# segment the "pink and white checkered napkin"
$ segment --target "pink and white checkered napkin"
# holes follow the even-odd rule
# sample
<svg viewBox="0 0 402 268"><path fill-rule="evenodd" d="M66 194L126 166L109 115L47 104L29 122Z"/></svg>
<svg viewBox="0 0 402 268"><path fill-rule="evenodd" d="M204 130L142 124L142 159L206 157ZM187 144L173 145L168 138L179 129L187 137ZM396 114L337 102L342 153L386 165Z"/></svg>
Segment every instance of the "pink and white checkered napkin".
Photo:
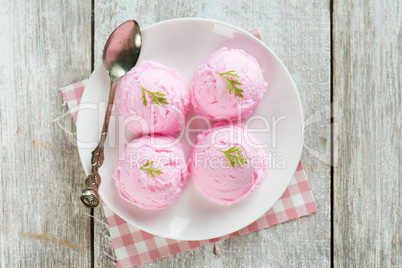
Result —
<svg viewBox="0 0 402 268"><path fill-rule="evenodd" d="M262 229L266 228L304 216L309 215L317 211L317 207L310 188L309 184L305 175L301 161L300 161L295 174L284 194L266 214L250 225L238 231L228 235L214 239L198 241L181 241L155 236L139 229L128 223L117 215L109 208L103 204L103 208L109 225L112 244L116 255L119 267L131 267L161 258L166 257L229 238L250 233ZM75 122L77 116L78 106L88 80L84 80L60 89ZM249 32L261 40L258 30L253 30Z"/></svg>

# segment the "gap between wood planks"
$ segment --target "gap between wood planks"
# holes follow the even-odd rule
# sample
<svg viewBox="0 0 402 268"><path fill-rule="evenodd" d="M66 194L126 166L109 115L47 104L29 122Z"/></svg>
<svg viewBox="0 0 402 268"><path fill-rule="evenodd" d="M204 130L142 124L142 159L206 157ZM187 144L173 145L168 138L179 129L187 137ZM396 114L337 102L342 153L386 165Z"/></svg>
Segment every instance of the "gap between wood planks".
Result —
<svg viewBox="0 0 402 268"><path fill-rule="evenodd" d="M91 238L90 245L90 253L91 267L94 268L95 266L95 240L94 231L95 227L94 214L94 208L90 209L90 216L91 214L90 221L90 240ZM94 33L95 17L95 13L94 9L95 7L94 0L91 0L91 74L94 70Z"/></svg>
<svg viewBox="0 0 402 268"><path fill-rule="evenodd" d="M330 246L330 264L332 268L334 268L334 126L334 109L333 104L334 100L333 81L333 61L334 57L333 44L333 23L334 1L330 0L329 4L330 12L330 127L330 186L330 228L331 232L330 241L331 245Z"/></svg>

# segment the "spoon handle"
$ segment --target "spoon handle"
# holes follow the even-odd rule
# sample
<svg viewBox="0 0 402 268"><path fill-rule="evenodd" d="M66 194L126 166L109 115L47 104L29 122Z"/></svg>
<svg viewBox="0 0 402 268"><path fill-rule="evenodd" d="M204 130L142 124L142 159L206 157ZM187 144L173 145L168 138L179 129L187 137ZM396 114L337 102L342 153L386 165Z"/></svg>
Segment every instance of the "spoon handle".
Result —
<svg viewBox="0 0 402 268"><path fill-rule="evenodd" d="M114 81L111 79L110 89L107 109L99 143L97 147L92 151L91 163L92 165L91 170L91 174L86 178L85 183L86 187L82 191L81 197L81 201L85 206L90 208L94 208L98 206L100 202L100 198L98 192L101 182L101 178L98 172L99 168L102 166L104 159L104 146L108 132L109 122L114 101L118 81Z"/></svg>

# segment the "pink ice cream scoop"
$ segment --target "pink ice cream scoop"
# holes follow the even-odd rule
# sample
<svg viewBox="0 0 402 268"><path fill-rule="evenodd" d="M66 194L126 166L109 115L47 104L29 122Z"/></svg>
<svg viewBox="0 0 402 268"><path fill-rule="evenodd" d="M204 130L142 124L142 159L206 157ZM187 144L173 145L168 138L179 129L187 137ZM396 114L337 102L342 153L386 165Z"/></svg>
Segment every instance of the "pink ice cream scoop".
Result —
<svg viewBox="0 0 402 268"><path fill-rule="evenodd" d="M119 82L116 94L116 105L127 123L127 127L135 134L140 135L154 133L164 135L173 135L183 128L185 121L185 116L189 108L189 93L184 87L181 76L173 69L152 61L143 61L130 70Z"/></svg>
<svg viewBox="0 0 402 268"><path fill-rule="evenodd" d="M192 150L190 154L189 165L189 169L191 176L196 188L207 196L213 201L223 205L230 205L242 200L251 194L262 181L266 172L268 164L267 156L263 149L257 147L257 142L250 132L241 124L233 125L218 122L210 129L198 135L198 140L196 145Z"/></svg>
<svg viewBox="0 0 402 268"><path fill-rule="evenodd" d="M177 139L171 137L155 136L154 137L144 136L129 143L116 161L115 163L113 177L117 188L121 197L131 203L143 209L162 209L172 205L181 193L187 179L187 168L182 146Z"/></svg>
<svg viewBox="0 0 402 268"><path fill-rule="evenodd" d="M221 120L227 118L234 120L245 118L251 115L260 102L267 88L267 83L264 79L261 69L256 59L241 49L228 49L224 47L211 54L207 60L201 64L196 72L191 85L192 103L196 112L207 117L208 119ZM233 85L240 90L236 90Z"/></svg>

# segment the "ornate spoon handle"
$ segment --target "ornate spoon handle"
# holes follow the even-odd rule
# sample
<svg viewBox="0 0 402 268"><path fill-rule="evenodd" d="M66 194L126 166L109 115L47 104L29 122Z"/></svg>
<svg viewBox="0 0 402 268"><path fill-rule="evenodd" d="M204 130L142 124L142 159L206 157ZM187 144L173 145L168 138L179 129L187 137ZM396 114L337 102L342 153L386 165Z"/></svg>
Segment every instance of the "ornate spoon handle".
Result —
<svg viewBox="0 0 402 268"><path fill-rule="evenodd" d="M101 182L101 178L98 172L99 168L102 166L104 159L104 145L106 140L108 129L110 117L114 100L116 90L118 82L111 79L110 91L107 109L104 122L100 139L98 146L92 152L91 163L92 165L91 170L91 174L86 178L85 183L86 187L82 191L81 197L81 201L85 206L90 208L94 208L98 206L100 202L100 198L98 192Z"/></svg>

